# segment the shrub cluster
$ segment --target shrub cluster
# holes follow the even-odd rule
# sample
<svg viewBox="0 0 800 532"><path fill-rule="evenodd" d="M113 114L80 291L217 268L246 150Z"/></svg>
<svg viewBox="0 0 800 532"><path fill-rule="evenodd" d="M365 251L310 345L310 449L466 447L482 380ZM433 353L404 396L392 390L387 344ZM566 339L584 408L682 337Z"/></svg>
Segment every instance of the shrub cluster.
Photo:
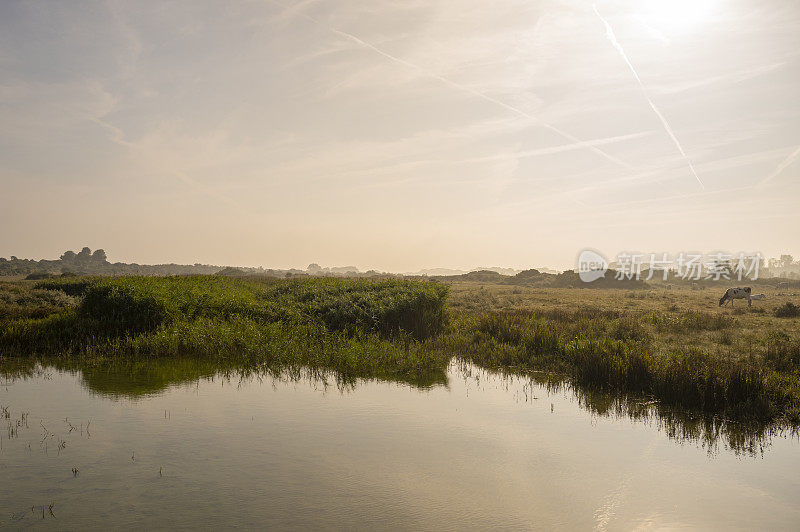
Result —
<svg viewBox="0 0 800 532"><path fill-rule="evenodd" d="M30 289L25 286L0 284L0 321L28 318L41 318L73 308L78 304L77 299L60 292L38 289Z"/></svg>

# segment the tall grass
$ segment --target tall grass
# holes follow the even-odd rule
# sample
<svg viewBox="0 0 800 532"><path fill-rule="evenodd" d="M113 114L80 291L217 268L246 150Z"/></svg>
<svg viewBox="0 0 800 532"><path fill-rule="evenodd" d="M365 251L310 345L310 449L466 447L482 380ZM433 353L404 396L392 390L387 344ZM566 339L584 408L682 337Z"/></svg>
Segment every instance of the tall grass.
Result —
<svg viewBox="0 0 800 532"><path fill-rule="evenodd" d="M27 285L22 285L18 283L0 283L0 321L28 318L41 318L77 307L78 300L62 292L40 289L32 289Z"/></svg>
<svg viewBox="0 0 800 532"><path fill-rule="evenodd" d="M286 281L237 279L215 276L159 278L129 277L51 282L47 287L65 293L80 293L84 295L75 309L41 319L16 319L0 324L0 355L77 355L88 359L108 356L124 358L189 356L257 362L286 367L301 365L335 371L340 377L381 376L407 380L443 380L447 357L423 347L423 341L439 333L446 325L446 287L432 282L319 279Z"/></svg>
<svg viewBox="0 0 800 532"><path fill-rule="evenodd" d="M66 294L74 297L83 296L90 286L97 282L100 278L88 277L64 277L60 278L52 278L48 280L38 282L33 286L38 289L60 291Z"/></svg>
<svg viewBox="0 0 800 532"><path fill-rule="evenodd" d="M332 331L359 332L374 332L387 337L398 333L408 334L419 340L435 335L443 329L446 320L445 305L447 288L439 284L397 280L377 281L350 279L309 279L280 282L245 280L214 276L152 278L138 277L115 278L96 282L87 288L80 309L81 315L106 324L110 330L134 333L146 331L176 320L203 317L226 319L236 316L263 322L315 322Z"/></svg>
<svg viewBox="0 0 800 532"><path fill-rule="evenodd" d="M772 355L763 361L726 359L712 356L687 346L659 356L652 353L648 333L627 316L605 320L598 318L584 329L582 320L531 312L494 312L477 315L470 323L462 322L458 337L462 355L478 365L491 368L510 367L520 370L554 371L567 374L577 386L617 391L650 397L663 404L744 419L772 419L781 415L800 422L800 381L788 372L798 364L797 348L791 344L779 344L772 348ZM681 322L676 327L697 326L713 329L727 322L692 318Z"/></svg>

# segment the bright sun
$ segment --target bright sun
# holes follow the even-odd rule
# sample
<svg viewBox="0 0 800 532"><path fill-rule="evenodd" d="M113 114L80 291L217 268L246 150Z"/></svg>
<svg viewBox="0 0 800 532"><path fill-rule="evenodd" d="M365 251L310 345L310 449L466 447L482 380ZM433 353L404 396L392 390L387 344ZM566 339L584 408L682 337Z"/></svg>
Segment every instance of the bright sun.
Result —
<svg viewBox="0 0 800 532"><path fill-rule="evenodd" d="M667 30L677 32L690 30L699 25L711 19L715 12L717 0L643 0L640 4L642 8L642 14L652 26Z"/></svg>

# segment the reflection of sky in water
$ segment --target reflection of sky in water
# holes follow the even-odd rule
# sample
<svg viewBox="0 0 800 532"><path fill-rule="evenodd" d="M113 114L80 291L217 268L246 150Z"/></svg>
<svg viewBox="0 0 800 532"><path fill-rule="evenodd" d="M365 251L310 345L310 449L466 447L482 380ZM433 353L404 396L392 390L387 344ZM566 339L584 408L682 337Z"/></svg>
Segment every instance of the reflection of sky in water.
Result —
<svg viewBox="0 0 800 532"><path fill-rule="evenodd" d="M0 525L32 525L41 521L41 505L53 503L58 527L175 527L287 526L306 527L450 528L498 526L562 526L572 528L692 525L696 527L793 528L800 519L800 456L797 439L773 437L769 448L756 456L730 453L723 444L711 455L697 443L667 438L656 420L638 423L625 417L603 417L579 407L573 393L550 393L542 387L473 370L470 376L452 367L448 385L422 390L398 383L366 382L344 392L312 381L283 382L267 377L244 381L215 379L170 386L164 392L132 398L113 398L88 390L80 374L48 370L49 378L40 376L0 386L0 405L9 406L10 424L29 411L27 425L11 440L3 426L0 471L5 481L0 484Z"/></svg>

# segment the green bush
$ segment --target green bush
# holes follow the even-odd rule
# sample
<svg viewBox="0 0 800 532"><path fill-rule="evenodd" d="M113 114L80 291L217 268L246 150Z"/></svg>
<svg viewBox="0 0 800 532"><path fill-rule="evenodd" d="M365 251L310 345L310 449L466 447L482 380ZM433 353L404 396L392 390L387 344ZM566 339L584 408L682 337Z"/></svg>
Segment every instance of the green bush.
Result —
<svg viewBox="0 0 800 532"><path fill-rule="evenodd" d="M443 331L447 317L445 307L447 288L437 283L400 280L377 281L358 279L306 279L285 281L233 278L220 276L160 277L125 277L98 279L50 280L38 283L37 287L85 296L80 308L82 315L106 324L117 333L135 333L153 329L161 324L180 318L194 319L200 317L228 318L238 316L266 323L277 322L315 322L333 331L377 333L385 337L406 333L418 341L433 336Z"/></svg>
<svg viewBox="0 0 800 532"><path fill-rule="evenodd" d="M159 298L152 294L144 293L131 286L119 286L112 284L98 284L90 287L86 294L80 307L80 311L83 316L101 323L108 324L112 331L127 334L133 334L154 329L163 323L169 318L173 318L178 314L173 301L166 298Z"/></svg>

